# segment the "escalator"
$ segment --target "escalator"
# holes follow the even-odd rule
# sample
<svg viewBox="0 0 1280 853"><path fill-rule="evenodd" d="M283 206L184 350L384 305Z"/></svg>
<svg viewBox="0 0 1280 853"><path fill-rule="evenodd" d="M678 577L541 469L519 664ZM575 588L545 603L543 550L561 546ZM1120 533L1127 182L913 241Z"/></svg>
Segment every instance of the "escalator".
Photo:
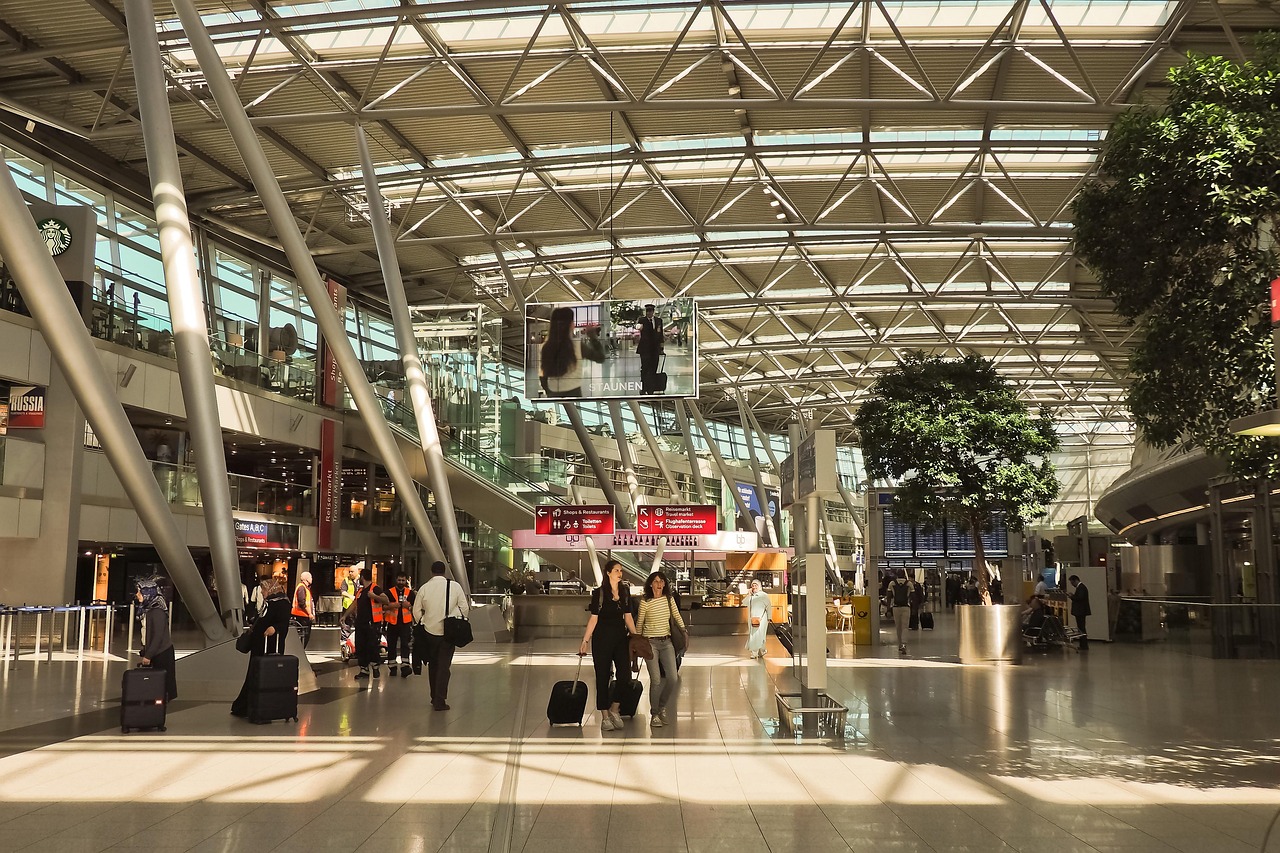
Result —
<svg viewBox="0 0 1280 853"><path fill-rule="evenodd" d="M533 528L535 506L550 504L570 505L572 501L550 484L539 480L535 472L527 471L520 461L441 434L441 443L447 465L447 477L454 506L501 532ZM382 400L382 407L400 451L415 481L430 487L415 418L411 409L404 405ZM373 445L365 425L356 412L349 412L344 425L344 444L372 452ZM646 567L615 552L611 556L622 564L626 576L633 582L643 582L650 570Z"/></svg>

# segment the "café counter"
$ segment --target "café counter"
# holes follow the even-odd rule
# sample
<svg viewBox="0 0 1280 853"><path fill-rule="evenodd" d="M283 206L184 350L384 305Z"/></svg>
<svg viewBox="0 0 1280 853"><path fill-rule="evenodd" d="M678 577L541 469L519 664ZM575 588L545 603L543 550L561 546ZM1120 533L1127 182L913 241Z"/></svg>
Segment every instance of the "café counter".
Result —
<svg viewBox="0 0 1280 853"><path fill-rule="evenodd" d="M582 638L589 615L589 595L558 595L513 595L515 632L515 642L526 642L534 639L555 638ZM739 606L711 606L690 608L686 605L681 611L693 637L744 635L748 632L747 608Z"/></svg>

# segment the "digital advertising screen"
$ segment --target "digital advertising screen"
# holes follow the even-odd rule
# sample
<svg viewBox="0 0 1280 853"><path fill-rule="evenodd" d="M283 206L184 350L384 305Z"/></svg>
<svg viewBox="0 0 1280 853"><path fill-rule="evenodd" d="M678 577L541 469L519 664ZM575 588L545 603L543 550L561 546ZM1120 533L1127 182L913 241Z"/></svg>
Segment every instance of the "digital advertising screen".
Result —
<svg viewBox="0 0 1280 853"><path fill-rule="evenodd" d="M575 303L538 303L525 306L525 364L526 396L533 401L636 399L647 397L670 398L693 398L698 396L697 343L697 305L691 297L661 300L609 300Z"/></svg>

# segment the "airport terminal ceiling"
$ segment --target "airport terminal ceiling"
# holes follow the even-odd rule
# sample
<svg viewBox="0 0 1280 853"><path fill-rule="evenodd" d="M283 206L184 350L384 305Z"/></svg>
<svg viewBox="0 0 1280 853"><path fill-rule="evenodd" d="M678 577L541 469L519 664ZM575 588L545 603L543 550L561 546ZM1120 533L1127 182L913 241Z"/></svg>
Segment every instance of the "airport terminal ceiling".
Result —
<svg viewBox="0 0 1280 853"><path fill-rule="evenodd" d="M1068 433L1132 440L1124 398L1131 333L1072 255L1069 202L1094 165L1109 122L1129 103L1160 98L1166 71L1190 50L1236 55L1254 31L1280 26L1280 14L1262 0L1197 0L787 3L707 2L410 2L375 0L198 2L321 268L377 300L382 290L354 137L357 122L368 132L412 302L483 303L516 319L522 302L695 296L701 304L703 410L735 421L740 391L767 428L783 428L802 409L847 436L853 412L876 373L910 349L991 356L1033 404L1054 408ZM0 119L13 140L67 156L146 197L145 162L121 0L7 0L0 15ZM269 243L273 235L171 6L159 1L156 16L192 212L216 229Z"/></svg>

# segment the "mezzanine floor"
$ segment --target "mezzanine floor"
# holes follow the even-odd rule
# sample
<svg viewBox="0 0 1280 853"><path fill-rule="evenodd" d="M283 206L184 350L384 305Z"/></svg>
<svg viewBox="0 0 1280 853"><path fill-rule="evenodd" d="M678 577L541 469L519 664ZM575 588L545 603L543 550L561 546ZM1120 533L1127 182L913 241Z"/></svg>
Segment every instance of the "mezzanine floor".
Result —
<svg viewBox="0 0 1280 853"><path fill-rule="evenodd" d="M622 732L602 733L593 709L584 728L549 728L543 716L550 684L573 674L572 642L542 640L531 646L468 647L456 659L449 712L432 713L423 678L355 682L350 670L315 654L321 690L302 698L301 722L251 726L227 714L227 705L178 700L165 733L121 735L116 721L121 661L23 663L0 672L0 850L299 851L526 851L617 851L773 853L844 851L1052 851L1056 853L1258 851L1280 804L1280 664L1258 661L1211 661L1174 645L1095 645L1090 652L1033 656L1020 668L959 667L950 617L942 616L937 631L913 636L912 656L901 659L890 645L859 653L833 633L830 693L850 707L845 741L799 741L777 734L774 686L795 686L774 639L765 663L744 659L739 638L695 639L668 728L650 729L646 702ZM1277 830L1267 851L1280 851Z"/></svg>

